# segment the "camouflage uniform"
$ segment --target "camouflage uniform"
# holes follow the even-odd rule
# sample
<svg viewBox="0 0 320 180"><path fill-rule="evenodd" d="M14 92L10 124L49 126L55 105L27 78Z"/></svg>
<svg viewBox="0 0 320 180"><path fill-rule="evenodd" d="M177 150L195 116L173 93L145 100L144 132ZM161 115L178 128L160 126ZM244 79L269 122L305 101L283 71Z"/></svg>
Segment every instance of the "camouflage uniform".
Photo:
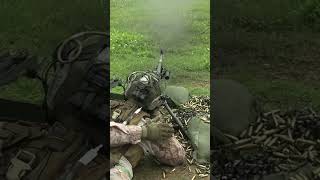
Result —
<svg viewBox="0 0 320 180"><path fill-rule="evenodd" d="M133 149L137 149L145 155L149 154L153 156L160 162L167 165L176 166L182 164L184 161L185 156L185 152L182 146L179 142L174 136L170 138L165 141L159 142L153 142L146 140L141 140L142 132L141 126L143 126L145 121L150 121L152 116L146 112L142 111L134 115L128 126L120 122L123 118L120 114L131 114L126 111L133 111L139 108L132 103L128 102L117 102L111 101L111 106L117 103L117 107L111 108L113 115L112 120L110 123L110 142L111 150L123 147L128 145L132 147L135 146ZM126 164L127 171L122 169L117 165L111 169L111 180L113 177L117 177L120 179L132 179L132 174L128 173L130 169L135 167L142 158L142 156L136 155L140 153L130 153L130 147L123 152L123 154L119 156L123 159L117 164L123 165L125 161L124 159L129 159L130 165ZM114 114L118 111L122 111L116 118ZM135 156L134 158L130 156Z"/></svg>

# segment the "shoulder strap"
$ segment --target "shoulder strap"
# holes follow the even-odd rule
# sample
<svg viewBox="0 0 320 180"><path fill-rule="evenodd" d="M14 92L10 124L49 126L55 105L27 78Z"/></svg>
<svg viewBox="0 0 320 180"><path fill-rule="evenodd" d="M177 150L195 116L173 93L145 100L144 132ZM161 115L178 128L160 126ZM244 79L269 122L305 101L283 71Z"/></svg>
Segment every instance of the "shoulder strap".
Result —
<svg viewBox="0 0 320 180"><path fill-rule="evenodd" d="M3 149L9 148L14 145L21 142L26 139L34 139L43 136L45 132L43 130L46 126L39 123L28 123L21 121L17 122L2 122L0 128L0 138L4 141L3 145Z"/></svg>

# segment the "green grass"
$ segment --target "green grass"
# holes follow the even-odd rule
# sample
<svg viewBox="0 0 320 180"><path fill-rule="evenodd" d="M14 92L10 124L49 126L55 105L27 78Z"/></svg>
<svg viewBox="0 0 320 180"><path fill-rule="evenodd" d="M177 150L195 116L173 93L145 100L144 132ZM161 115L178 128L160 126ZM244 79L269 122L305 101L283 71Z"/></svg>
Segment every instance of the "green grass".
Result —
<svg viewBox="0 0 320 180"><path fill-rule="evenodd" d="M27 49L33 54L39 56L51 56L57 44L74 33L89 30L100 30L105 31L106 27L106 19L104 13L104 8L100 0L91 1L87 0L64 1L62 0L48 0L44 1L40 0L30 0L26 1L10 0L2 0L0 3L0 49L8 48L9 49ZM16 82L4 87L0 87L0 97L8 99L30 102L36 103L40 103L42 98L42 91L40 83L21 78Z"/></svg>
<svg viewBox="0 0 320 180"><path fill-rule="evenodd" d="M111 57L111 77L125 79L132 71L146 70L150 70L156 67L159 57L159 51L161 47L165 50L164 64L171 73L171 80L167 83L187 87L193 95L209 95L210 79L209 18L209 0L185 1L190 4L180 6L179 1L170 1L166 0L160 3L168 5L156 4L151 3L158 3L153 0L146 1L140 0L111 0L111 19L110 23L111 29ZM174 13L177 16L167 16ZM178 2L178 3L172 5L172 2Z"/></svg>
<svg viewBox="0 0 320 180"><path fill-rule="evenodd" d="M320 32L316 25L316 18L312 21L304 21L311 17L320 17L317 13L320 6L315 5L311 6L306 0L275 0L267 1L247 0L239 2L228 0L217 0L214 22L216 22L215 30L217 35L216 40L216 60L214 64L214 73L216 78L225 78L234 79L246 85L255 96L259 99L266 109L280 108L285 109L312 105L318 109L320 108L319 71L320 64L319 60L320 56ZM228 15L224 14L228 9Z"/></svg>

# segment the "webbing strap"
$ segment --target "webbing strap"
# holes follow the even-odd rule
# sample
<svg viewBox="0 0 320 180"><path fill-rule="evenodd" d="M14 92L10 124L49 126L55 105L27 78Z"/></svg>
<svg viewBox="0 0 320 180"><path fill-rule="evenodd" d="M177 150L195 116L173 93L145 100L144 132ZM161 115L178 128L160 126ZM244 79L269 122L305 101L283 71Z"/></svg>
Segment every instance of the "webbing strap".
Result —
<svg viewBox="0 0 320 180"><path fill-rule="evenodd" d="M44 160L41 160L40 164L33 170L27 175L26 180L33 180L37 179L42 180L52 180L57 178L63 169L68 160L69 159L73 156L77 154L77 150L80 149L83 144L83 136L80 135L76 133L70 132L66 135L65 139L69 139L71 140L69 145L62 151L50 151L48 148L49 152L50 153L46 156Z"/></svg>

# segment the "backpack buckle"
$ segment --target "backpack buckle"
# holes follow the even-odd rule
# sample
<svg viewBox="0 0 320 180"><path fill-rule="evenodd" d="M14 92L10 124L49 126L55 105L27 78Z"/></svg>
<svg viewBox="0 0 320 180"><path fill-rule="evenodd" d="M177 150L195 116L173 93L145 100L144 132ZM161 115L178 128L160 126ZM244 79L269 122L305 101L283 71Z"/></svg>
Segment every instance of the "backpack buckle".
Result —
<svg viewBox="0 0 320 180"><path fill-rule="evenodd" d="M24 176L26 172L32 169L31 167L36 158L36 156L32 153L28 151L24 150L19 150L15 157L12 160L11 158L11 163L6 174L7 179L10 180L19 180Z"/></svg>

